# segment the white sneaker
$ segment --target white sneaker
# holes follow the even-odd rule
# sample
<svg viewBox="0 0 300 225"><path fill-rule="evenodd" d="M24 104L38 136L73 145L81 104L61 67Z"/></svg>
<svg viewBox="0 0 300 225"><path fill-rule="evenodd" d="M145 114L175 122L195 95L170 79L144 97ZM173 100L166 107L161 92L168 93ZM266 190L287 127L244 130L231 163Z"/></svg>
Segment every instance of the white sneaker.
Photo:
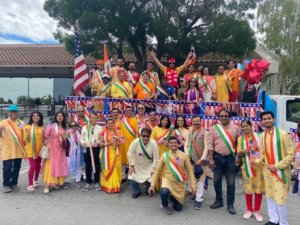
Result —
<svg viewBox="0 0 300 225"><path fill-rule="evenodd" d="M34 190L34 186L28 186L27 189L28 192L33 192Z"/></svg>
<svg viewBox="0 0 300 225"><path fill-rule="evenodd" d="M249 219L251 218L252 214L252 212L250 211L246 211L243 216L243 218L248 220Z"/></svg>
<svg viewBox="0 0 300 225"><path fill-rule="evenodd" d="M33 182L33 187L35 187L39 186L38 182L36 181Z"/></svg>
<svg viewBox="0 0 300 225"><path fill-rule="evenodd" d="M258 222L263 222L263 218L260 212L254 212L254 216Z"/></svg>
<svg viewBox="0 0 300 225"><path fill-rule="evenodd" d="M44 194L48 194L50 190L48 189L50 188L45 188L44 190Z"/></svg>

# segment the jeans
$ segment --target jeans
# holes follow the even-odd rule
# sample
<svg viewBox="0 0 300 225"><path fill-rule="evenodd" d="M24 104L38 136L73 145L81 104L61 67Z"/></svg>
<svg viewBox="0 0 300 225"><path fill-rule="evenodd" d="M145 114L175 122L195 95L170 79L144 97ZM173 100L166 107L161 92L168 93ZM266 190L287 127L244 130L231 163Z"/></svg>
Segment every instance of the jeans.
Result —
<svg viewBox="0 0 300 225"><path fill-rule="evenodd" d="M3 163L3 186L15 186L18 184L19 172L21 167L22 159L20 158L16 158L18 159L4 160Z"/></svg>
<svg viewBox="0 0 300 225"><path fill-rule="evenodd" d="M133 194L140 194L141 192L140 186L139 185L141 184L133 180L130 180L130 184ZM150 182L147 181L143 184L145 184L145 190L147 194L150 186Z"/></svg>
<svg viewBox="0 0 300 225"><path fill-rule="evenodd" d="M169 189L165 188L161 188L160 193L161 202L163 207L168 207L168 199L170 195L170 193ZM171 199L173 203L173 208L177 211L181 211L183 205L177 201L173 196Z"/></svg>
<svg viewBox="0 0 300 225"><path fill-rule="evenodd" d="M94 182L95 184L99 183L100 177L101 168L100 165L99 152L100 154L100 147L94 147L93 149L92 147L94 159L95 165L95 170L96 170L94 174ZM88 152L84 153L84 158L86 166L86 183L91 184L92 184L92 163L90 151L90 148L87 148L87 151Z"/></svg>
<svg viewBox="0 0 300 225"><path fill-rule="evenodd" d="M225 176L227 184L227 205L229 206L234 204L235 196L235 176L236 172L235 163L235 158L232 156L222 156L215 152L213 157L215 162L214 175L214 186L216 194L216 201L219 202L223 202L222 191L222 175L225 174Z"/></svg>

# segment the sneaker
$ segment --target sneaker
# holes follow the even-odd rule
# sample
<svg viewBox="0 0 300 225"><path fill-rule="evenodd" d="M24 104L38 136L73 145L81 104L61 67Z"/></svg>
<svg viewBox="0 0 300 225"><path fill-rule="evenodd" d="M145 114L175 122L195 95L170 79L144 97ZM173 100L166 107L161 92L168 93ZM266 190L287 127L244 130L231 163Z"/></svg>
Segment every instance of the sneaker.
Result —
<svg viewBox="0 0 300 225"><path fill-rule="evenodd" d="M137 193L133 193L132 195L132 198L136 199L137 198L141 195L141 192Z"/></svg>
<svg viewBox="0 0 300 225"><path fill-rule="evenodd" d="M34 181L33 183L33 187L38 187L39 185L37 181Z"/></svg>
<svg viewBox="0 0 300 225"><path fill-rule="evenodd" d="M163 206L163 210L166 215L171 215L172 213L171 209L167 206Z"/></svg>
<svg viewBox="0 0 300 225"><path fill-rule="evenodd" d="M8 193L12 192L12 188L9 186L4 186L3 189L3 193Z"/></svg>
<svg viewBox="0 0 300 225"><path fill-rule="evenodd" d="M33 192L34 190L34 186L28 186L27 189L28 192Z"/></svg>
<svg viewBox="0 0 300 225"><path fill-rule="evenodd" d="M218 201L216 201L211 205L210 206L211 209L216 209L222 207L223 207L223 203Z"/></svg>
<svg viewBox="0 0 300 225"><path fill-rule="evenodd" d="M87 183L82 190L83 191L87 191L92 188L91 184L89 184Z"/></svg>
<svg viewBox="0 0 300 225"><path fill-rule="evenodd" d="M46 194L48 194L50 192L49 188L45 188L43 193Z"/></svg>
<svg viewBox="0 0 300 225"><path fill-rule="evenodd" d="M228 209L227 207L228 212L232 215L236 214L236 211L233 205L228 205Z"/></svg>
<svg viewBox="0 0 300 225"><path fill-rule="evenodd" d="M101 187L100 187L99 183L95 183L97 184L94 184L94 189L97 191L102 191Z"/></svg>
<svg viewBox="0 0 300 225"><path fill-rule="evenodd" d="M259 222L263 222L263 218L260 212L254 212L254 216L257 221Z"/></svg>
<svg viewBox="0 0 300 225"><path fill-rule="evenodd" d="M202 202L196 201L194 203L194 209L196 210L200 210L202 205Z"/></svg>
<svg viewBox="0 0 300 225"><path fill-rule="evenodd" d="M77 189L80 189L80 182L76 182L75 185Z"/></svg>
<svg viewBox="0 0 300 225"><path fill-rule="evenodd" d="M243 214L243 218L248 220L249 219L251 218L252 214L252 212L251 211L247 211Z"/></svg>
<svg viewBox="0 0 300 225"><path fill-rule="evenodd" d="M13 191L19 191L21 189L16 185L14 185L11 187Z"/></svg>

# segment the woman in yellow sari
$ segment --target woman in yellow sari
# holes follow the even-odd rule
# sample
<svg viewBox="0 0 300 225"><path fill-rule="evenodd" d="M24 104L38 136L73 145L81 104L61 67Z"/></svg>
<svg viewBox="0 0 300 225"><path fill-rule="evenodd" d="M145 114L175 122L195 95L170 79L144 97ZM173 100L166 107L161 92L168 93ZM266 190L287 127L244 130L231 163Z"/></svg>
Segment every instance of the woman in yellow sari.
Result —
<svg viewBox="0 0 300 225"><path fill-rule="evenodd" d="M160 119L160 121L158 125L153 128L151 135L151 139L155 140L156 141L159 148L159 157L165 152L168 150L168 146L167 145L169 136L171 135L172 131L170 118L166 115L162 115Z"/></svg>
<svg viewBox="0 0 300 225"><path fill-rule="evenodd" d="M111 118L107 118L105 128L101 134L100 139L100 144L103 148L100 154L101 164L102 168L100 185L102 190L108 193L116 193L120 192L120 187L122 179L122 170L121 157L119 149L120 142L121 140L119 132L114 129L114 120Z"/></svg>

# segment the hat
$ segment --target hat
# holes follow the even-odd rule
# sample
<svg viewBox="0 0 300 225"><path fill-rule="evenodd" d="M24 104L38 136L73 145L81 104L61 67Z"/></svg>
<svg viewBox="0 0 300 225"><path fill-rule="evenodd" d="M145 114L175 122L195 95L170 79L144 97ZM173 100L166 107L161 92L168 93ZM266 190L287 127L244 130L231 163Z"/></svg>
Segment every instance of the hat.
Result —
<svg viewBox="0 0 300 225"><path fill-rule="evenodd" d="M17 111L18 113L19 109L18 106L14 105L10 105L8 108L9 113L10 112L13 111Z"/></svg>
<svg viewBox="0 0 300 225"><path fill-rule="evenodd" d="M110 76L107 74L103 74L102 79L106 78L110 79Z"/></svg>
<svg viewBox="0 0 300 225"><path fill-rule="evenodd" d="M98 59L100 60L97 60L96 64L97 62L97 65L103 65L104 64L104 60L102 59Z"/></svg>
<svg viewBox="0 0 300 225"><path fill-rule="evenodd" d="M168 62L171 64L174 64L175 63L175 59L174 58L170 58Z"/></svg>

